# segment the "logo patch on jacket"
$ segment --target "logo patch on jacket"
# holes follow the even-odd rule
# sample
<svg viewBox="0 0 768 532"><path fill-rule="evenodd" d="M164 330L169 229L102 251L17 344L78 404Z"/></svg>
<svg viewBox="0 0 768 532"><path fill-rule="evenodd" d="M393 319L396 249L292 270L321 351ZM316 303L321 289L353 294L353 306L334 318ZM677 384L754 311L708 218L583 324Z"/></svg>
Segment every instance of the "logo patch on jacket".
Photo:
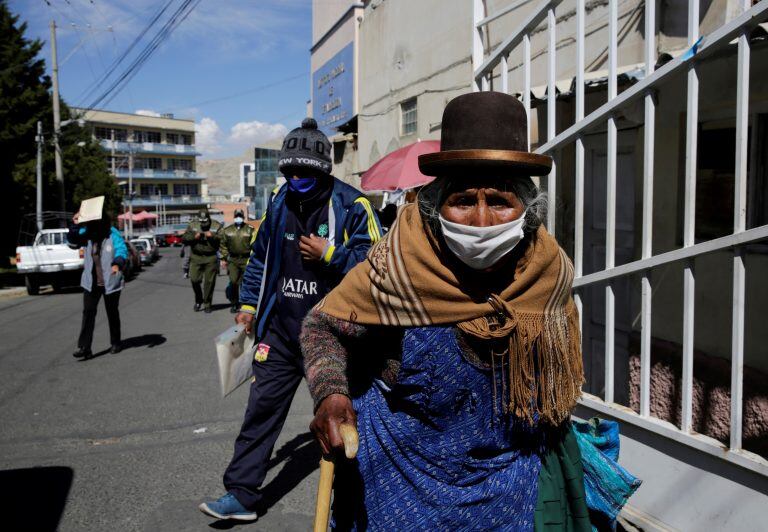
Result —
<svg viewBox="0 0 768 532"><path fill-rule="evenodd" d="M303 300L305 295L314 296L318 295L318 283L314 281L309 282L305 280L296 278L283 278L282 289L282 296Z"/></svg>
<svg viewBox="0 0 768 532"><path fill-rule="evenodd" d="M270 346L266 344L260 343L257 347L255 352L254 359L257 362L263 362L267 360L270 349Z"/></svg>
<svg viewBox="0 0 768 532"><path fill-rule="evenodd" d="M324 223L319 226L317 235L321 237L325 237L327 236L329 231L328 226L328 225Z"/></svg>

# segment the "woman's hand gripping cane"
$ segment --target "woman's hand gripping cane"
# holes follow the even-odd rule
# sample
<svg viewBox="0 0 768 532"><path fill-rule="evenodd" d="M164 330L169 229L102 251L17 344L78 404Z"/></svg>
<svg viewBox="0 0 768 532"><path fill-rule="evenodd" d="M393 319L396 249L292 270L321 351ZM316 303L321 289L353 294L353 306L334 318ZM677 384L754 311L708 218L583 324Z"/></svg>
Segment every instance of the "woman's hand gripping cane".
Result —
<svg viewBox="0 0 768 532"><path fill-rule="evenodd" d="M331 495L333 483L335 460L342 450L347 459L353 459L357 454L359 441L356 426L356 416L350 400L346 395L334 394L325 398L320 405L310 427L320 443L323 453L320 464L320 477L319 481L314 526L314 532L327 532L330 514Z"/></svg>

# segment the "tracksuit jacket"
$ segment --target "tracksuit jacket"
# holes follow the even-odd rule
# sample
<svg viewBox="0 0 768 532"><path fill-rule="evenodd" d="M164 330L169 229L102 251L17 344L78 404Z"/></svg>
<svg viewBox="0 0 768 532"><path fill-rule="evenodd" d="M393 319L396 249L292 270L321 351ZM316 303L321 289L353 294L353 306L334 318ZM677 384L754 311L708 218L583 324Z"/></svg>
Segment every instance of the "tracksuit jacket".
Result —
<svg viewBox="0 0 768 532"><path fill-rule="evenodd" d="M240 292L241 310L254 313L256 338L261 339L266 331L273 314L281 268L281 253L285 229L285 218L287 185L283 185L275 194L258 230L252 249L251 256L245 271ZM330 243L322 260L330 271L338 274L340 278L356 265L364 260L370 246L381 238L382 230L370 202L356 189L335 178L328 216L329 233L326 237Z"/></svg>
<svg viewBox="0 0 768 532"><path fill-rule="evenodd" d="M128 251L127 246L120 232L116 228L110 227L110 234L101 243L100 265L104 274L104 283L105 295L121 290L124 286L124 279L122 271L128 259ZM71 248L85 247L84 262L84 267L81 277L81 287L88 291L92 291L97 280L93 272L93 261L92 250L94 245L87 232L87 228L83 225L77 225L70 228L68 238L69 244ZM111 265L117 265L121 270L115 275L110 275Z"/></svg>

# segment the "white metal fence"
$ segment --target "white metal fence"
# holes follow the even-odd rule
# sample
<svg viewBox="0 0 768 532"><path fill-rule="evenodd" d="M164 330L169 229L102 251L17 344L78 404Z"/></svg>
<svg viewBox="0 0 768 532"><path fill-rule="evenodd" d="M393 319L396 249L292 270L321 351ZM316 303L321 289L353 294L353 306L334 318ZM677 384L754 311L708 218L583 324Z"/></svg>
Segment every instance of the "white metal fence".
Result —
<svg viewBox="0 0 768 532"><path fill-rule="evenodd" d="M585 117L585 0L576 0L575 56L560 59L575 62L575 122L557 134L555 126L556 111L557 9L562 0L542 0L507 38L492 50L485 50L483 43L487 26L527 1L516 2L494 14L485 14L483 0L473 0L473 47L472 56L474 89L521 93L526 109L531 117L531 36L536 28L546 23L547 43L546 137L535 151L552 155L571 143L575 149L574 236L575 298L580 311L585 311L581 293L588 287L604 287L605 315L605 374L603 398L585 393L582 402L585 406L690 446L763 475L768 475L768 460L742 449L745 289L744 246L768 238L768 224L747 229L747 161L750 61L750 31L768 18L768 0L741 3L741 13L708 35L699 36L699 1L689 0L687 31L688 51L656 69L656 1L645 2L644 41L645 77L618 95L617 32L618 0L608 1L608 101ZM701 60L724 48L736 38L738 47L736 85L736 139L733 232L727 236L698 243L694 239L696 198L699 85L698 66ZM695 258L717 251L732 251L731 411L730 446L693 431L694 291L696 279L693 263ZM654 255L652 244L655 127L656 107L652 91L682 71L687 74L687 102L685 132L684 202L682 248ZM651 339L651 275L654 270L673 263L683 264L682 411L680 427L652 416L650 411ZM642 182L642 249L641 258L616 266L617 112L640 99L644 106L644 160ZM614 402L614 381L615 281L631 275L639 275L641 284L640 384L639 414ZM584 236L585 132L605 124L607 153L605 268L584 275ZM512 92L509 86L509 54L522 48L523 85ZM547 227L555 233L558 170L555 165L546 182L550 204ZM498 76L500 87L491 87Z"/></svg>

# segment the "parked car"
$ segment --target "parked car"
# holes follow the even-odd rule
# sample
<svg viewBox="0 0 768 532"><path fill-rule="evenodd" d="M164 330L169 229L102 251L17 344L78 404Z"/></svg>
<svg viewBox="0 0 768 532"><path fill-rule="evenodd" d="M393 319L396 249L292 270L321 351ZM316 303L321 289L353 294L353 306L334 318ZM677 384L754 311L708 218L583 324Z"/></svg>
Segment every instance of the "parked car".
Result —
<svg viewBox="0 0 768 532"><path fill-rule="evenodd" d="M37 233L32 246L18 246L16 250L16 265L17 271L25 276L25 285L29 295L37 295L41 285L51 284L56 291L63 286L79 284L79 279L84 262L84 248L74 249L69 247L67 237L68 230L64 228L45 229Z"/></svg>
<svg viewBox="0 0 768 532"><path fill-rule="evenodd" d="M129 257L124 272L125 279L130 279L141 271L142 268L141 259L139 252L132 242L126 240L126 246L128 247Z"/></svg>
<svg viewBox="0 0 768 532"><path fill-rule="evenodd" d="M155 243L160 247L168 247L169 245L167 241L166 240L167 234L155 234Z"/></svg>
<svg viewBox="0 0 768 532"><path fill-rule="evenodd" d="M176 247L182 247L182 240L181 235L175 234L166 234L165 239L166 245Z"/></svg>
<svg viewBox="0 0 768 532"><path fill-rule="evenodd" d="M131 242L135 247L139 254L140 258L140 263L143 265L149 265L153 262L150 244L144 239L132 239Z"/></svg>
<svg viewBox="0 0 768 532"><path fill-rule="evenodd" d="M136 237L132 240L142 240L147 243L148 249L152 263L160 258L159 252L159 248L155 241L154 235L150 234L144 234Z"/></svg>

